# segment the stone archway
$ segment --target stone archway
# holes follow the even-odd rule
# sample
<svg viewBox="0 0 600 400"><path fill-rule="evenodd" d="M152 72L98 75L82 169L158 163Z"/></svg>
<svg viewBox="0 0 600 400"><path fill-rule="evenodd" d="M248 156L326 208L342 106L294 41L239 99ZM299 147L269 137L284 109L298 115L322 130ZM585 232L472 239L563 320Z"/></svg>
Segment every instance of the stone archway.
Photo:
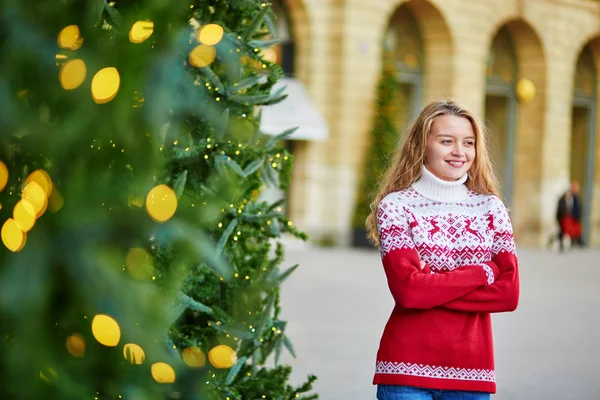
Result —
<svg viewBox="0 0 600 400"><path fill-rule="evenodd" d="M288 29L290 38L293 43L294 60L293 64L294 76L306 84L309 84L310 74L310 60L311 34L309 16L303 0L278 0L278 2L285 11L288 21Z"/></svg>
<svg viewBox="0 0 600 400"><path fill-rule="evenodd" d="M542 225L542 216L539 205L541 200L542 186L542 154L541 150L545 128L544 112L546 105L546 96L545 92L546 78L545 57L540 37L528 23L521 19L501 23L489 40L488 48L491 48L495 35L504 29L511 40L516 58L516 78L514 82L523 79L528 79L534 84L536 91L534 99L529 103L517 101L514 112L514 126L511 141L507 141L507 155L504 161L507 172L505 185L510 185L511 215L516 238L520 243L536 245L540 243L540 236Z"/></svg>
<svg viewBox="0 0 600 400"><path fill-rule="evenodd" d="M383 43L387 34L387 29L394 17L402 8L406 7L416 21L423 47L423 92L422 101L427 102L432 100L450 96L452 92L452 79L454 75L453 52L453 40L446 20L439 8L427 0L415 0L405 1L390 1L384 14L387 22L381 26L385 29L381 33L379 42Z"/></svg>

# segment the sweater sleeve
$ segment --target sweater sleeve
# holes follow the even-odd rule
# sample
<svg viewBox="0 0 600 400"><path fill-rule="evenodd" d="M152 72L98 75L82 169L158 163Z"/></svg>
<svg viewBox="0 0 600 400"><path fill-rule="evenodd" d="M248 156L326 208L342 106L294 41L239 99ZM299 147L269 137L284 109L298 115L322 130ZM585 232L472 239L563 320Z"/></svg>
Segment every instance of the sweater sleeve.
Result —
<svg viewBox="0 0 600 400"><path fill-rule="evenodd" d="M404 308L427 309L439 306L464 295L480 287L484 287L493 281L498 269L492 262L481 265L464 265L447 274L431 274L428 267L421 269L419 256L411 236L410 227L404 212L400 212L397 202L392 201L388 196L382 200L377 209L377 225L382 261L391 293L395 300L396 304Z"/></svg>
<svg viewBox="0 0 600 400"><path fill-rule="evenodd" d="M512 227L508 213L503 203L496 197L495 206L493 212L495 226L492 250L492 261L498 266L500 273L495 282L488 286L477 289L459 298L446 303L442 307L459 311L479 313L493 313L514 311L517 307L519 299L520 286L518 268L518 261L516 253Z"/></svg>

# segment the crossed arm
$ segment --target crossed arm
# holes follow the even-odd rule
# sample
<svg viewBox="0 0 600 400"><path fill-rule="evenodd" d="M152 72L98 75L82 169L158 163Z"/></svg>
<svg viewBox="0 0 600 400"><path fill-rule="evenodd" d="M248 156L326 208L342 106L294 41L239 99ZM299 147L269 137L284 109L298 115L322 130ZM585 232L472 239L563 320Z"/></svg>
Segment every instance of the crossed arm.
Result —
<svg viewBox="0 0 600 400"><path fill-rule="evenodd" d="M441 307L465 312L484 313L493 313L514 311L517 307L519 299L520 283L519 281L517 257L512 253L504 252L495 256L493 260L500 269L500 273L495 282L490 285L476 289L464 295L454 299L442 305Z"/></svg>
<svg viewBox="0 0 600 400"><path fill-rule="evenodd" d="M444 273L431 273L428 266L422 267L419 255L409 234L409 228L405 217L401 213L385 214L391 210L381 210L379 232L384 267L390 290L397 304L405 308L425 309L439 307L465 312L484 313L506 312L515 310L518 304L520 286L519 282L518 265L510 220L504 207L501 202L499 212L501 217L495 231L492 249L492 260L478 265L466 265Z"/></svg>

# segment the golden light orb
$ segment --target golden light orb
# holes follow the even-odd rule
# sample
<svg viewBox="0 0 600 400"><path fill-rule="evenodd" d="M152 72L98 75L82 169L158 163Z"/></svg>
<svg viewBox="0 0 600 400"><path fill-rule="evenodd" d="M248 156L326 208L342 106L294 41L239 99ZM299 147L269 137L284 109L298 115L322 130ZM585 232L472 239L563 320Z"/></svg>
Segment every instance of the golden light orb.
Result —
<svg viewBox="0 0 600 400"><path fill-rule="evenodd" d="M92 332L96 340L101 344L108 347L113 347L118 345L121 334L120 328L116 320L109 316L104 314L97 314L92 321Z"/></svg>
<svg viewBox="0 0 600 400"><path fill-rule="evenodd" d="M131 43L138 44L143 42L146 40L153 34L154 25L153 21L141 20L135 23L132 27L129 33L129 39Z"/></svg>
<svg viewBox="0 0 600 400"><path fill-rule="evenodd" d="M56 212L61 209L64 203L64 200L61 194L54 188L48 200L48 206L52 212Z"/></svg>
<svg viewBox="0 0 600 400"><path fill-rule="evenodd" d="M5 164L1 161L0 162L0 191L2 191L5 187L8 181L9 176L8 169Z"/></svg>
<svg viewBox="0 0 600 400"><path fill-rule="evenodd" d="M15 206L13 210L13 218L19 227L23 232L27 232L32 229L36 221L36 212L34 206L27 200L20 200Z"/></svg>
<svg viewBox="0 0 600 400"><path fill-rule="evenodd" d="M85 353L85 339L79 334L73 334L67 338L66 345L68 351L72 356L77 357L83 357Z"/></svg>
<svg viewBox="0 0 600 400"><path fill-rule="evenodd" d="M130 343L125 345L123 350L125 359L126 359L132 364L138 365L143 363L145 359L145 354L142 348L136 344Z"/></svg>
<svg viewBox="0 0 600 400"><path fill-rule="evenodd" d="M215 60L216 56L216 50L213 46L207 45L202 44L202 45L197 46L190 52L189 59L190 64L194 66L199 68L207 66L211 64Z"/></svg>
<svg viewBox="0 0 600 400"><path fill-rule="evenodd" d="M174 383L176 378L174 369L169 365L163 362L156 362L151 367L151 373L153 378L159 383Z"/></svg>
<svg viewBox="0 0 600 400"><path fill-rule="evenodd" d="M272 62L277 62L277 54L274 50L269 48L262 51L261 55L264 60Z"/></svg>
<svg viewBox="0 0 600 400"><path fill-rule="evenodd" d="M206 363L206 357L202 350L197 347L188 347L183 351L182 356L184 361L187 366L194 368L198 368L203 367Z"/></svg>
<svg viewBox="0 0 600 400"><path fill-rule="evenodd" d="M68 90L73 90L77 88L82 85L85 79L87 72L85 62L81 59L74 59L67 62L61 66L59 73L59 80L63 89Z"/></svg>
<svg viewBox="0 0 600 400"><path fill-rule="evenodd" d="M226 369L231 367L237 362L237 357L234 350L230 347L226 345L218 345L209 351L208 357L209 361L215 368L222 369Z"/></svg>
<svg viewBox="0 0 600 400"><path fill-rule="evenodd" d="M98 104L104 104L109 102L115 98L118 92L120 85L120 76L118 70L113 67L106 67L97 72L92 80L91 89L93 100Z"/></svg>
<svg viewBox="0 0 600 400"><path fill-rule="evenodd" d="M132 248L127 255L125 263L128 273L134 278L138 280L142 280L149 279L152 277L154 270L154 261L150 255L144 249L140 248Z"/></svg>
<svg viewBox="0 0 600 400"><path fill-rule="evenodd" d="M165 222L173 216L177 208L177 198L175 192L169 187L161 183L149 191L146 200L146 210L150 217L157 222Z"/></svg>
<svg viewBox="0 0 600 400"><path fill-rule="evenodd" d="M213 46L219 43L223 37L224 31L220 25L216 24L208 24L199 29L197 36L197 41L205 45Z"/></svg>
<svg viewBox="0 0 600 400"><path fill-rule="evenodd" d="M47 198L51 195L53 186L52 181L50 177L46 171L41 169L33 172L28 176L26 180L26 184L32 182L36 182L41 186L45 193Z"/></svg>
<svg viewBox="0 0 600 400"><path fill-rule="evenodd" d="M76 25L69 25L61 30L57 38L57 42L59 47L65 49L72 50L76 50L80 48L83 43L83 39L80 35L80 28Z"/></svg>
<svg viewBox="0 0 600 400"><path fill-rule="evenodd" d="M31 181L25 185L22 195L22 199L27 200L34 208L36 214L36 218L42 217L40 216L45 212L47 205L48 198L47 200L46 194L43 188L37 182Z"/></svg>
<svg viewBox="0 0 600 400"><path fill-rule="evenodd" d="M26 243L27 238L27 234L21 230L18 224L12 218L7 220L4 224L2 228L1 233L2 240L4 244L9 250L14 252L18 252L23 249Z"/></svg>

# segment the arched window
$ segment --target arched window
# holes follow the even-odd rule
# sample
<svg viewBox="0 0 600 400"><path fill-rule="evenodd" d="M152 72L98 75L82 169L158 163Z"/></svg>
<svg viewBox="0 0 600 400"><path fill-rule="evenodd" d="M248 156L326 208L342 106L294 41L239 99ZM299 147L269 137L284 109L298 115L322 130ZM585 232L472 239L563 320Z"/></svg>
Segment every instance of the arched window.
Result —
<svg viewBox="0 0 600 400"><path fill-rule="evenodd" d="M423 86L424 47L421 32L416 18L411 10L406 7L400 7L391 18L384 40L383 46L384 68L393 70L400 88L396 104L397 109L395 125L401 130L405 128L416 115L422 106Z"/></svg>
<svg viewBox="0 0 600 400"><path fill-rule="evenodd" d="M511 205L514 182L514 169L517 114L517 105L515 89L518 78L517 59L511 34L507 27L502 27L494 37L487 60L486 80L485 118L488 129L487 146L501 185L501 190L506 203Z"/></svg>
<svg viewBox="0 0 600 400"><path fill-rule="evenodd" d="M596 128L596 113L597 91L596 70L592 51L590 46L586 46L579 56L574 77L574 84L571 129L570 178L579 182L581 189L580 197L583 203L583 213L582 217L584 242L588 242L591 228L591 209L593 193Z"/></svg>

